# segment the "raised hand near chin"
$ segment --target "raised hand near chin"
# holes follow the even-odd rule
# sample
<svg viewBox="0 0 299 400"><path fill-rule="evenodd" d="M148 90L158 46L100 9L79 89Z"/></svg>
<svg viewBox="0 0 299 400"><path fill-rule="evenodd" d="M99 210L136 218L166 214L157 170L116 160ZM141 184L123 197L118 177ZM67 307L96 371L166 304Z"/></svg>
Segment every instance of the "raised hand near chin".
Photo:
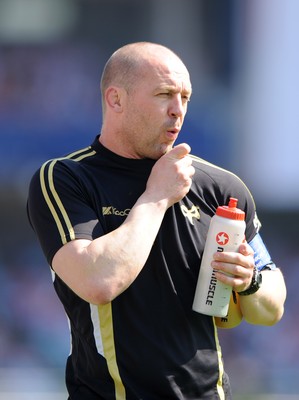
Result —
<svg viewBox="0 0 299 400"><path fill-rule="evenodd" d="M167 207L169 207L183 198L189 192L192 182L192 177L195 171L192 165L192 160L189 156L190 150L191 150L189 145L184 143L176 146L160 158L153 167L152 171L147 183L147 191L157 199L163 200L167 201Z"/></svg>

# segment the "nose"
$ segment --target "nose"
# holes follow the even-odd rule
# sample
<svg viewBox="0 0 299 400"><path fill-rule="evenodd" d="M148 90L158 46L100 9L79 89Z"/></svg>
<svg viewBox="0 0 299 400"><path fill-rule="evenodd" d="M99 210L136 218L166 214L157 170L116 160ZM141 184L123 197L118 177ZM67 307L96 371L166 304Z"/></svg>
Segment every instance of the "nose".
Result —
<svg viewBox="0 0 299 400"><path fill-rule="evenodd" d="M169 114L171 117L175 117L177 118L182 117L185 113L185 108L180 94L177 94L173 96L169 106Z"/></svg>

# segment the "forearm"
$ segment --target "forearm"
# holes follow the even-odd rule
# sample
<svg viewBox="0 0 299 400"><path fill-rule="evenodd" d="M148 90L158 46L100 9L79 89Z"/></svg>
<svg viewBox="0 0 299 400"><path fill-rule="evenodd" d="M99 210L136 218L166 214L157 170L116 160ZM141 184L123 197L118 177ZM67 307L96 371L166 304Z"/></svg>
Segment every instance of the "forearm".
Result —
<svg viewBox="0 0 299 400"><path fill-rule="evenodd" d="M263 280L261 288L254 294L247 296L239 296L242 313L245 320L249 323L253 324L271 326L278 322L282 317L284 310L284 304L286 296L286 290L284 280L281 272L278 270L272 271L266 270L262 272L262 278Z"/></svg>
<svg viewBox="0 0 299 400"><path fill-rule="evenodd" d="M92 241L79 239L68 243L59 250L54 257L52 267L60 277L74 292L87 301L94 304L104 304L110 302L127 288L136 278L145 264L163 219L167 206L166 201L152 201L145 192L137 201L123 224L115 230Z"/></svg>
<svg viewBox="0 0 299 400"><path fill-rule="evenodd" d="M117 229L106 235L91 242L86 249L86 253L90 264L90 268L95 270L95 276L102 288L100 298L100 302L105 302L110 301L126 289L136 278L145 264L162 222L166 209L165 205L161 202L155 203L148 201L145 196L141 196L131 211L125 222Z"/></svg>

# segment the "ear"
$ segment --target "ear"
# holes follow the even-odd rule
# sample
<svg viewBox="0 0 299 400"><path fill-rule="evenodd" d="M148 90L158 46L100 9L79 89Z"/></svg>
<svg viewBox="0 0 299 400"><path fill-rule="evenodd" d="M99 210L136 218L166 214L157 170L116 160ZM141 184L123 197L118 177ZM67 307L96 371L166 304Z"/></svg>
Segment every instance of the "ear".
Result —
<svg viewBox="0 0 299 400"><path fill-rule="evenodd" d="M107 105L107 107L111 108L114 112L121 113L123 109L122 104L123 96L123 92L121 88L115 87L108 87L105 94L105 98Z"/></svg>

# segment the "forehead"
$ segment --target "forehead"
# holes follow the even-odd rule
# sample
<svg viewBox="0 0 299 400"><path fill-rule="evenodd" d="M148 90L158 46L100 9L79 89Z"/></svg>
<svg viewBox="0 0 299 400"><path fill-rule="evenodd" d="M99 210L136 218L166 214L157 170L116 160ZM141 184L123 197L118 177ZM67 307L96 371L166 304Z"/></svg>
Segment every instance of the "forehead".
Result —
<svg viewBox="0 0 299 400"><path fill-rule="evenodd" d="M181 61L181 60L173 56L166 57L158 57L147 59L143 67L143 72L144 82L152 87L164 87L164 86L186 91L191 92L191 83L189 73L185 65Z"/></svg>

